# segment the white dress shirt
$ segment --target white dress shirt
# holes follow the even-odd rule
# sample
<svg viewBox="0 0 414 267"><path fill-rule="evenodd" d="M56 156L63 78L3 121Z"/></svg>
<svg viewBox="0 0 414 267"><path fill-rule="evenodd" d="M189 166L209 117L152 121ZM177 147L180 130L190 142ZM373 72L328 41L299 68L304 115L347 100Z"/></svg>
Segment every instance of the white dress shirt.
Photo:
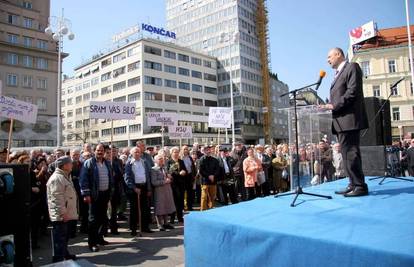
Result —
<svg viewBox="0 0 414 267"><path fill-rule="evenodd" d="M132 164L132 172L134 173L135 183L138 184L146 183L146 180L145 167L142 160L134 160L134 162Z"/></svg>

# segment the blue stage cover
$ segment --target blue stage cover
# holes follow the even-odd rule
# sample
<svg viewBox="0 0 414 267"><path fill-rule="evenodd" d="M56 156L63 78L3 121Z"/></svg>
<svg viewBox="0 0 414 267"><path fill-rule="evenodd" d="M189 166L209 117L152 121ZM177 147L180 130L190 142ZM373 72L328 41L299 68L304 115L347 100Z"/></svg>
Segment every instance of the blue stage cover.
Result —
<svg viewBox="0 0 414 267"><path fill-rule="evenodd" d="M350 198L334 195L334 191L347 185L347 180L342 180L307 189L304 191L332 195L333 199L329 200L302 195L298 198L298 207L289 207L294 196L260 198L252 201L202 212L194 212L185 217L185 251L186 267L277 266L316 266L320 267L333 266L367 266L371 267L414 266L414 183L398 180L387 179L383 185L378 185L378 181L369 181L370 195L365 197Z"/></svg>

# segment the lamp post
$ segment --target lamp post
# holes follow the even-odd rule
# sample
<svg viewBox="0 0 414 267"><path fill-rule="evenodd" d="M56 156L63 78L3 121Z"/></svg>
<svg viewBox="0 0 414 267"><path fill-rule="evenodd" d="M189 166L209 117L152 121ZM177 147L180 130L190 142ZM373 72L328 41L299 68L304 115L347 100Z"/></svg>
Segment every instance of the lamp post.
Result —
<svg viewBox="0 0 414 267"><path fill-rule="evenodd" d="M403 126L401 125L399 125L398 128L399 129L400 141L403 142L403 136L402 138L403 134Z"/></svg>
<svg viewBox="0 0 414 267"><path fill-rule="evenodd" d="M230 101L231 109L232 139L232 143L234 147L235 139L235 133L234 112L234 100L233 91L232 70L232 43L236 44L238 42L239 38L239 32L229 31L227 32L222 32L220 36L220 43L223 43L228 42L229 53L230 59L229 58L230 69L229 73L230 85ZM226 36L228 36L228 37L226 41Z"/></svg>
<svg viewBox="0 0 414 267"><path fill-rule="evenodd" d="M74 40L75 36L73 32L71 32L71 27L72 25L70 20L64 18L64 11L62 8L62 13L60 17L52 16L48 19L49 23L47 28L45 29L45 33L53 38L54 41L58 42L58 76L57 99L57 141L56 145L57 147L61 146L61 101L62 79L62 59L63 41L65 34L69 40Z"/></svg>

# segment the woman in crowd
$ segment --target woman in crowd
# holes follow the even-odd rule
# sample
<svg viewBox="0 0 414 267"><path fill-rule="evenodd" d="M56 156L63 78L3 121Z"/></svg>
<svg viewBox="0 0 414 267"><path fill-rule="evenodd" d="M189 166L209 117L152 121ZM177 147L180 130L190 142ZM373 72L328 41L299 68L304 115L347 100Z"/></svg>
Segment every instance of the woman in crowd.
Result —
<svg viewBox="0 0 414 267"><path fill-rule="evenodd" d="M281 149L277 149L276 153L276 157L272 160L273 172L273 176L274 186L276 190L276 193L284 192L288 190L289 186L288 183L288 179L284 179L287 177L283 177L282 172L283 174L283 170L287 170L287 161L283 154L282 150Z"/></svg>
<svg viewBox="0 0 414 267"><path fill-rule="evenodd" d="M186 170L187 173L185 177L185 185L186 199L185 203L186 203L187 210L191 211L193 210L194 194L193 186L195 174L196 174L196 170L194 162L190 154L189 147L185 145L185 146L182 147L180 154L180 158L184 163Z"/></svg>
<svg viewBox="0 0 414 267"><path fill-rule="evenodd" d="M151 171L151 182L154 187L154 194L155 214L158 220L157 222L160 231L164 231L167 229L175 229L171 224L169 224L168 217L169 214L173 214L176 210L174 203L173 193L171 188L172 176L166 171L165 166L164 157L160 155L156 155L154 159L155 164Z"/></svg>
<svg viewBox="0 0 414 267"><path fill-rule="evenodd" d="M262 171L262 165L259 159L256 158L255 154L254 149L250 147L250 148L247 149L247 157L243 162L243 168L245 179L245 186L247 194L247 199L250 200L254 199L256 196L255 192L255 188L257 181L257 176L258 172Z"/></svg>
<svg viewBox="0 0 414 267"><path fill-rule="evenodd" d="M179 157L179 147L173 147L170 151L171 155L171 159L167 163L167 171L172 177L172 185L174 200L176 208L176 213L172 214L170 222L174 223L176 214L179 222L183 222L184 197L185 187L185 178L187 174L186 168L184 163Z"/></svg>

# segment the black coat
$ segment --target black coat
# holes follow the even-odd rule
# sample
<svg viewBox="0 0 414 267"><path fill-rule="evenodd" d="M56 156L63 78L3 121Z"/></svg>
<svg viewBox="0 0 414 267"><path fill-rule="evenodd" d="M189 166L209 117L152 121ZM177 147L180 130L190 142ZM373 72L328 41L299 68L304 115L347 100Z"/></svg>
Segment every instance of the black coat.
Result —
<svg viewBox="0 0 414 267"><path fill-rule="evenodd" d="M330 94L330 102L333 106L332 117L332 131L334 134L347 131L364 129L368 128L368 121L365 106L362 85L362 73L361 69L357 63L349 63L347 62L331 85Z"/></svg>

